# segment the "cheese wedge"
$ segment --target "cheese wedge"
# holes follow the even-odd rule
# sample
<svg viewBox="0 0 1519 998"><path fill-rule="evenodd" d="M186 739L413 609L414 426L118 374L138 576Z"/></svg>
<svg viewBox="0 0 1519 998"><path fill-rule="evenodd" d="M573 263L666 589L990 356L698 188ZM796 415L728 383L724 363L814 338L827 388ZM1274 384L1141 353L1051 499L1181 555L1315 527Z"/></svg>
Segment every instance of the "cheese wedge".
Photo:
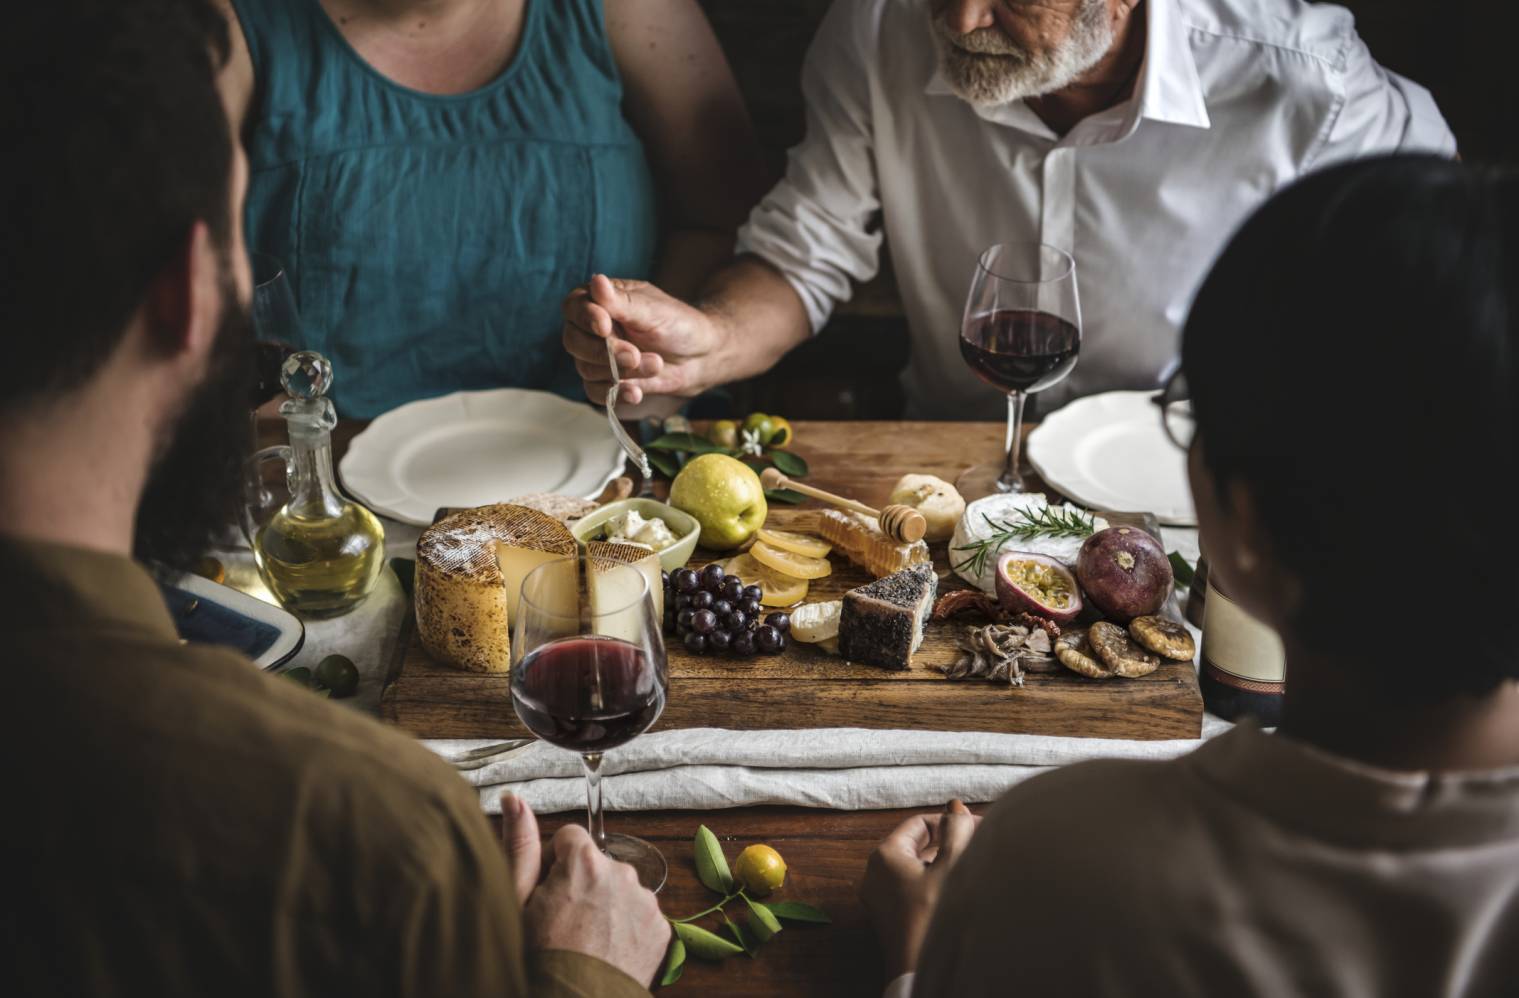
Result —
<svg viewBox="0 0 1519 998"><path fill-rule="evenodd" d="M586 544L586 588L590 611L596 633L636 643L641 640L647 628L660 628L663 618L663 582L659 556L647 548L633 545L591 541ZM649 619L640 599L641 587L636 584L641 575L654 601L654 617ZM635 571L620 571L625 565Z"/></svg>
<svg viewBox="0 0 1519 998"><path fill-rule="evenodd" d="M557 558L575 558L578 549L574 538L561 522L537 510L506 504L496 504L458 513L425 530L418 541L415 603L418 632L425 649L439 662L467 671L503 673L509 671L511 660L510 625L516 614L523 580L537 566Z"/></svg>

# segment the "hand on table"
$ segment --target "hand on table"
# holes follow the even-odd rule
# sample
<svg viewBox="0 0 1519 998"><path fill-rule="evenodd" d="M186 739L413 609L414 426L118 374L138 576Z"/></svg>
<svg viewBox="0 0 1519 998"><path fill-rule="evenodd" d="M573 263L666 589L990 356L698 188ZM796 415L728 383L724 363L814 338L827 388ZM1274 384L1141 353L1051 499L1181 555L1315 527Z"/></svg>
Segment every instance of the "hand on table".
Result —
<svg viewBox="0 0 1519 998"><path fill-rule="evenodd" d="M612 383L605 340L613 336L622 384L620 401L634 407L648 395L692 397L709 386L699 372L703 360L717 348L722 336L710 316L644 281L612 279L596 274L586 286L573 290L563 302L563 345L574 359L589 399L602 404Z"/></svg>
<svg viewBox="0 0 1519 998"><path fill-rule="evenodd" d="M860 893L881 945L889 981L914 970L938 896L951 867L967 847L982 817L973 814L958 800L952 800L941 813L915 816L899 825L876 848L868 862Z"/></svg>
<svg viewBox="0 0 1519 998"><path fill-rule="evenodd" d="M633 868L601 854L584 828L574 824L562 826L552 838L546 873L539 884L543 851L534 812L512 794L502 795L502 839L513 869L516 891L524 909L528 948L568 950L600 958L648 987L664 958L671 933L654 893L642 887Z"/></svg>

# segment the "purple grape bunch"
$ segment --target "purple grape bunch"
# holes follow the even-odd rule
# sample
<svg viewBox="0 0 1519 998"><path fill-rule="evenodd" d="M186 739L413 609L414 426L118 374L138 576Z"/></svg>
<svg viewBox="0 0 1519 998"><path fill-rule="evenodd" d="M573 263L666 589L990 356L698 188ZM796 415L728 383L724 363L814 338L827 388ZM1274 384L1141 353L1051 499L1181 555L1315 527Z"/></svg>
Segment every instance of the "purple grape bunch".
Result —
<svg viewBox="0 0 1519 998"><path fill-rule="evenodd" d="M788 646L790 615L780 611L764 614L761 606L762 586L746 584L737 575L727 575L721 565L713 563L701 569L681 568L663 574L665 602L664 630L667 636L678 637L686 650L694 654L727 654L740 658L761 654L778 654Z"/></svg>

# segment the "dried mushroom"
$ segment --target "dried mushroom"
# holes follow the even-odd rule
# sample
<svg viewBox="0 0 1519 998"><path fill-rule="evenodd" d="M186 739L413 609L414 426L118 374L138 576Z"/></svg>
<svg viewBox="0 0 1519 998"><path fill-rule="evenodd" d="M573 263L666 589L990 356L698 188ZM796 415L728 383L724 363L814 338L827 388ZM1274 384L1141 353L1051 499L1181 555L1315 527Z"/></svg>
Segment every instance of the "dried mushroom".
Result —
<svg viewBox="0 0 1519 998"><path fill-rule="evenodd" d="M1035 623L995 624L980 627L968 627L955 641L960 653L953 664L940 667L949 679L984 679L992 681L1003 681L1015 686L1023 686L1024 666L1027 662L1048 659L1052 650L1050 635Z"/></svg>

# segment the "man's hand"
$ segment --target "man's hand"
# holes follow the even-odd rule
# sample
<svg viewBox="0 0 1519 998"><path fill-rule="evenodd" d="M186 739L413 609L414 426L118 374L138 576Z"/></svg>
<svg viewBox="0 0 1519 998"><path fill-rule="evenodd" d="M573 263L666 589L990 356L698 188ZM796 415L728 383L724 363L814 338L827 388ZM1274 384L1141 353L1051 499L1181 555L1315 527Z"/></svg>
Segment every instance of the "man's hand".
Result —
<svg viewBox="0 0 1519 998"><path fill-rule="evenodd" d="M552 838L550 866L544 882L533 890L525 905L528 947L539 950L556 949L582 953L604 960L647 987L651 983L665 956L671 932L653 892L642 887L633 868L601 854L584 828L573 824L560 828ZM524 879L520 871L516 878L520 892Z"/></svg>
<svg viewBox="0 0 1519 998"><path fill-rule="evenodd" d="M888 981L914 970L938 896L948 872L969 843L981 818L972 814L959 800L952 800L941 814L916 816L899 825L878 846L869 859L859 893L873 923L883 951Z"/></svg>
<svg viewBox="0 0 1519 998"><path fill-rule="evenodd" d="M602 404L612 383L605 341L615 335L618 368L622 382L620 401L632 407L642 402L646 394L692 397L714 384L703 373L703 359L720 350L723 336L718 324L702 311L668 295L650 283L633 280L614 280L595 274L587 286L575 289L563 300L563 345L574 359L589 399Z"/></svg>

